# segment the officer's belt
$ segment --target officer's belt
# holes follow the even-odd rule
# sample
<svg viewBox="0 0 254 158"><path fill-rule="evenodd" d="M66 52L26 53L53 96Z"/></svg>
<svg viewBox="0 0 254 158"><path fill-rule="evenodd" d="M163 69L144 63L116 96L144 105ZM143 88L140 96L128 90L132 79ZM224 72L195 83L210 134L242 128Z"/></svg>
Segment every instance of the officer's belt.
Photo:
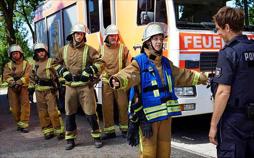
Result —
<svg viewBox="0 0 254 158"><path fill-rule="evenodd" d="M72 82L76 82L81 81L81 75L73 75L72 78Z"/></svg>
<svg viewBox="0 0 254 158"><path fill-rule="evenodd" d="M169 90L168 86L165 86L158 88L158 85L154 85L152 86L146 87L144 88L144 92L147 92L159 89L160 92L169 91Z"/></svg>
<svg viewBox="0 0 254 158"><path fill-rule="evenodd" d="M54 85L53 81L49 80L40 80L40 78L37 82L38 85L43 86L54 86Z"/></svg>

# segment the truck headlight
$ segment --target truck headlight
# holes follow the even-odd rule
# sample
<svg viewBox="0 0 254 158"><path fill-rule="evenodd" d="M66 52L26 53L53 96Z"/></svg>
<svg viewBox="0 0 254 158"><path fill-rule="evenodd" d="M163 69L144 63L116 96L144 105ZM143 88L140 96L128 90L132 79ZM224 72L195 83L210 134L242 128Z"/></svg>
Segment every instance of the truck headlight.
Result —
<svg viewBox="0 0 254 158"><path fill-rule="evenodd" d="M176 95L179 96L184 96L182 97L187 96L196 96L196 87L194 86L190 86L192 87L175 87L174 90Z"/></svg>

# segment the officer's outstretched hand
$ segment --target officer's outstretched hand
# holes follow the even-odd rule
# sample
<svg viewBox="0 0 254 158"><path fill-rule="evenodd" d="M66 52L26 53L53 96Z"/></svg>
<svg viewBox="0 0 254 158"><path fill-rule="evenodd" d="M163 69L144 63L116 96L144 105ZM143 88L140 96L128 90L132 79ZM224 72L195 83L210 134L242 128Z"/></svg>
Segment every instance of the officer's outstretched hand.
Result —
<svg viewBox="0 0 254 158"><path fill-rule="evenodd" d="M145 138L149 138L152 137L153 133L152 126L152 124L146 121L142 121L140 127L141 125L141 128L143 135Z"/></svg>
<svg viewBox="0 0 254 158"><path fill-rule="evenodd" d="M109 79L109 84L112 89L116 89L120 88L120 82L118 78L114 76L111 76Z"/></svg>

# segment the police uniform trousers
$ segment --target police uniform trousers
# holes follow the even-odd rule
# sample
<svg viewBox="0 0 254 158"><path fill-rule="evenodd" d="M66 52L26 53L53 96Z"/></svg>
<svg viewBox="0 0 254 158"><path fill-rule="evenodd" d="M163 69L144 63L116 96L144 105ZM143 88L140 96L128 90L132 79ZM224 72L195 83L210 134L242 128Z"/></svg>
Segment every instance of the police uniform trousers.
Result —
<svg viewBox="0 0 254 158"><path fill-rule="evenodd" d="M250 158L254 157L254 120L249 119L245 113L240 113L224 112L224 113L218 125L217 140L218 138L217 154L218 158Z"/></svg>
<svg viewBox="0 0 254 158"><path fill-rule="evenodd" d="M153 133L152 137L148 138L145 138L142 133L141 129L139 129L140 137L140 158L169 158L171 153L171 122L172 120L170 116L168 119L161 121L152 123L152 127Z"/></svg>
<svg viewBox="0 0 254 158"><path fill-rule="evenodd" d="M80 104L81 106L92 129L92 130L91 134L93 138L99 138L101 137L101 133L99 128L98 119L96 112L96 101L93 86L89 86L85 85L85 86L74 87L66 86L65 102L66 120L66 129L65 138L66 140L71 139L75 139L77 134L77 128L75 120L75 114L77 113L78 107Z"/></svg>
<svg viewBox="0 0 254 158"><path fill-rule="evenodd" d="M17 127L23 128L27 128L29 126L30 110L29 96L27 87L21 87L20 89L10 88L9 86L8 91L8 100L13 117L17 124Z"/></svg>
<svg viewBox="0 0 254 158"><path fill-rule="evenodd" d="M103 113L104 133L108 134L110 133L114 133L115 131L114 124L115 126L114 119L114 99L116 102L118 107L119 123L119 127L122 132L126 132L128 127L128 99L126 91L122 90L114 90L111 88L110 87L108 83L104 82L103 83L102 91L103 95L102 102L103 106L102 107Z"/></svg>
<svg viewBox="0 0 254 158"><path fill-rule="evenodd" d="M40 122L40 124L43 134L46 135L52 134L59 135L63 133L64 131L63 123L60 112L59 111L57 107L56 92L53 90L46 90L44 91L36 91L37 108Z"/></svg>

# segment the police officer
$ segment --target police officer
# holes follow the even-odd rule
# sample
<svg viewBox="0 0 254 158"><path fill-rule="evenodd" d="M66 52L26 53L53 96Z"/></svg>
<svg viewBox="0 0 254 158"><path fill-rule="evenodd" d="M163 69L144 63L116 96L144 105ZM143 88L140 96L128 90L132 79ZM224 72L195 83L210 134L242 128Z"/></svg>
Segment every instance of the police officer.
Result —
<svg viewBox="0 0 254 158"><path fill-rule="evenodd" d="M213 17L218 34L222 37L226 44L223 49L220 50L215 73L214 81L218 86L215 95L215 100L214 111L212 116L209 134L209 141L217 146L217 156L220 158L226 157L247 158L254 157L254 102L254 84L252 84L254 80L254 60L253 56L254 48L254 43L252 40L248 40L247 36L243 35L242 34L244 23L244 14L242 10L228 7L223 7Z"/></svg>
<svg viewBox="0 0 254 158"><path fill-rule="evenodd" d="M63 123L60 112L57 107L57 91L58 81L57 74L52 64L53 60L49 56L48 49L46 45L42 43L38 43L34 45L34 56L35 64L33 65L32 72L30 76L32 85L34 86L36 95L37 107L40 123L43 135L45 139L50 139L56 136L59 140L64 138L64 128Z"/></svg>
<svg viewBox="0 0 254 158"><path fill-rule="evenodd" d="M115 75L111 77L109 82L113 89L127 89L138 84L139 95L138 93L139 106L134 109L138 117L136 121L140 122L139 126L140 140L140 157L161 158L169 157L171 150L170 151L171 130L171 116L179 115L181 114L181 110L174 92L174 86L189 86L207 82L207 77L203 74L185 69L180 69L174 66L171 61L162 55L163 47L163 42L165 38L164 32L161 26L156 23L150 23L145 29L143 36L143 45L141 50L141 54L135 57L132 63Z"/></svg>
<svg viewBox="0 0 254 158"><path fill-rule="evenodd" d="M104 45L101 46L99 51L101 54L106 66L102 74L102 84L103 82L102 91L103 96L102 99L102 104L104 129L103 130L104 134L103 139L113 138L116 137L115 129L114 116L114 101L115 99L118 107L119 125L123 137L126 137L128 125L128 118L127 113L128 103L127 92L124 90L115 90L111 89L108 83L109 77L110 77L118 72L129 64L131 60L131 56L127 48L124 44L120 42L119 31L116 25L111 24L106 28L105 32L104 41Z"/></svg>
<svg viewBox="0 0 254 158"><path fill-rule="evenodd" d="M16 121L17 125L17 131L20 131L24 133L30 132L28 130L29 125L30 109L28 90L29 80L29 74L31 70L31 65L25 60L24 59L24 54L20 46L16 44L14 44L9 47L8 52L8 57L9 57L11 61L6 64L4 68L3 77L3 78L8 84L8 99L11 111L15 121Z"/></svg>
<svg viewBox="0 0 254 158"><path fill-rule="evenodd" d="M71 33L67 36L67 40L71 42L64 46L59 52L56 58L55 63L55 68L60 76L65 79L66 91L65 97L66 125L66 129L65 138L67 141L66 150L72 150L75 146L75 139L77 135L77 128L75 120L75 115L78 109L78 105L80 104L92 129L91 135L94 139L94 144L96 148L102 147L101 136L101 132L99 128L98 120L96 112L96 102L93 84L92 81L95 75L96 77L101 71L103 63L98 52L93 48L86 44L86 39L85 35L88 30L86 26L82 24L77 24L73 26Z"/></svg>

